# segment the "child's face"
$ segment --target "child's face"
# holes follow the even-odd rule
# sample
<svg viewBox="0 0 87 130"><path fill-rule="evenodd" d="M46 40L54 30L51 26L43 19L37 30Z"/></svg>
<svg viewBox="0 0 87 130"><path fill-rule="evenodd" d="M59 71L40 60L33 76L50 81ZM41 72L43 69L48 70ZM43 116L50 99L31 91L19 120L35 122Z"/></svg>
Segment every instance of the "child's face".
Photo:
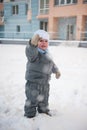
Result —
<svg viewBox="0 0 87 130"><path fill-rule="evenodd" d="M38 42L38 48L43 49L41 50L46 50L48 47L48 40L44 39L40 39Z"/></svg>

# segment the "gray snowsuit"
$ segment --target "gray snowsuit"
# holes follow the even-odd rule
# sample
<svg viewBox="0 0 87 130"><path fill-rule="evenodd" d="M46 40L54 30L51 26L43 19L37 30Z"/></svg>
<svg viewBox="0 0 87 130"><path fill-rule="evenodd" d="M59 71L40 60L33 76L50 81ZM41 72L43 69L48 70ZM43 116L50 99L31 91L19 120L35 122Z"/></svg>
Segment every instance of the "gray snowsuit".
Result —
<svg viewBox="0 0 87 130"><path fill-rule="evenodd" d="M36 110L37 108L39 113L41 111L44 112L47 110L49 94L49 81L52 73L54 73L58 72L58 69L52 60L52 59L46 51L46 53L42 53L38 51L38 47L36 47L32 45L31 44L30 42L26 47L25 53L26 53L27 60L26 71L25 79L27 80L25 88L26 99L27 97L24 109L25 111L25 116L30 117L31 117L35 116L36 112Z"/></svg>

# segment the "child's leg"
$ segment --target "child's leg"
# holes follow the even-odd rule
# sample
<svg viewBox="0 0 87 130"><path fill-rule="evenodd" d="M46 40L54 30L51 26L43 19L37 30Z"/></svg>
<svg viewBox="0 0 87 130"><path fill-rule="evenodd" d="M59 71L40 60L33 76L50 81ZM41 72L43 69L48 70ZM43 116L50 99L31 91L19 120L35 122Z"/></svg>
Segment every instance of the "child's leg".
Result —
<svg viewBox="0 0 87 130"><path fill-rule="evenodd" d="M35 117L36 113L36 106L31 105L33 106L28 106L26 105L28 101L27 99L26 102L24 109L25 111L24 117L25 116L29 118Z"/></svg>
<svg viewBox="0 0 87 130"><path fill-rule="evenodd" d="M38 91L38 85L29 81L27 81L26 86L24 87L26 87L25 91L26 97L27 98L25 104L24 108L25 114L25 116L30 118L35 116L36 114L37 101L37 97L39 92Z"/></svg>
<svg viewBox="0 0 87 130"><path fill-rule="evenodd" d="M47 84L39 86L41 87L41 93L39 93L43 96L43 100L39 102L38 107L38 112L41 113L47 113L49 111L48 106L49 92L49 84Z"/></svg>

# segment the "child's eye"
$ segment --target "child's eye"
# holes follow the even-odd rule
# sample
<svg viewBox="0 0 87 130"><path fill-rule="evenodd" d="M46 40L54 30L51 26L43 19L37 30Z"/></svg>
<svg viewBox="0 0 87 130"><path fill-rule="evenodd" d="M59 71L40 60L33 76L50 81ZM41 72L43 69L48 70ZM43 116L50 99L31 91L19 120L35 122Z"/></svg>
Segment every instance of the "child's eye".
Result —
<svg viewBox="0 0 87 130"><path fill-rule="evenodd" d="M40 42L43 42L43 40L40 40Z"/></svg>
<svg viewBox="0 0 87 130"><path fill-rule="evenodd" d="M45 42L48 42L46 39Z"/></svg>
<svg viewBox="0 0 87 130"><path fill-rule="evenodd" d="M40 42L49 42L46 40L40 40Z"/></svg>

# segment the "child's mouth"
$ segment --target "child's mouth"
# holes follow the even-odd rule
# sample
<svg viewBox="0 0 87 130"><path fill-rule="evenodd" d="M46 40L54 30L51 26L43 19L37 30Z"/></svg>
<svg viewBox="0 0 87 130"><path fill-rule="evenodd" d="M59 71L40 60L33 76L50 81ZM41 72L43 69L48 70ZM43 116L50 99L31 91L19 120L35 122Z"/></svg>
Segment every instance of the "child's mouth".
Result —
<svg viewBox="0 0 87 130"><path fill-rule="evenodd" d="M40 47L44 48L47 47L43 45Z"/></svg>

